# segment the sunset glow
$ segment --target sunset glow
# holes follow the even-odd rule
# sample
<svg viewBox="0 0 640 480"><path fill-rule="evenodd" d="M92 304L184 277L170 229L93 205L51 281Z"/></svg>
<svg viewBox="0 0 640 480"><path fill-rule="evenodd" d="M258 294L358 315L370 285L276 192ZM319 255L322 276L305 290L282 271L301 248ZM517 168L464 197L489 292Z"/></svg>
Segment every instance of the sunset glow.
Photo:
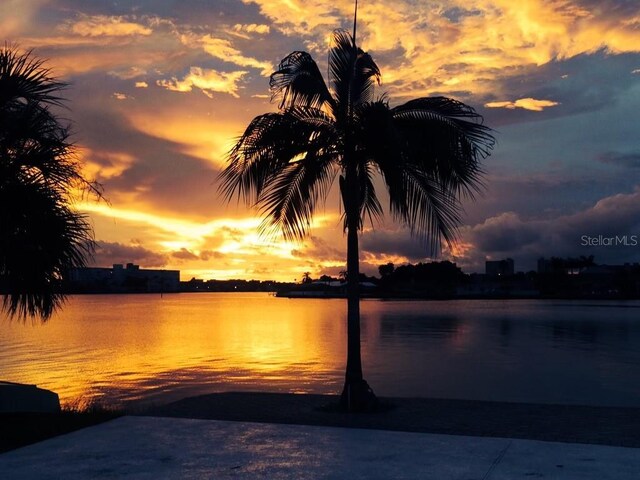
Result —
<svg viewBox="0 0 640 480"><path fill-rule="evenodd" d="M269 99L269 76L284 56L295 50L308 50L325 73L329 35L334 28L352 28L353 2L349 0L236 0L228 2L155 2L143 0L112 3L74 0L4 0L0 6L0 28L5 40L46 58L53 72L71 85L65 91L70 109L62 115L72 121L77 153L84 163L86 175L102 183L107 202L84 200L76 205L90 216L98 243L95 265L132 262L151 268L180 269L184 280L192 277L299 280L303 272L336 275L344 269L346 248L336 185L325 207L317 212L310 237L300 244L260 234L261 212L234 201L228 205L218 193L218 174L227 161L227 152L254 116L277 109ZM458 245L442 254L469 272L482 271L485 259L514 257L518 269L531 269L539 255L592 255L604 262L638 261L637 249L580 249L579 239L582 234L639 234L640 210L638 183L640 123L636 119L640 101L640 10L636 2L577 0L490 0L419 2L385 0L359 3L358 43L375 58L382 71L382 84L375 94L387 93L392 105L425 95L448 95L475 107L496 132L498 145L485 165L485 194L466 202ZM361 239L362 270L375 275L379 264L429 261L425 245L411 238L408 229L387 217L383 224L364 229Z"/></svg>

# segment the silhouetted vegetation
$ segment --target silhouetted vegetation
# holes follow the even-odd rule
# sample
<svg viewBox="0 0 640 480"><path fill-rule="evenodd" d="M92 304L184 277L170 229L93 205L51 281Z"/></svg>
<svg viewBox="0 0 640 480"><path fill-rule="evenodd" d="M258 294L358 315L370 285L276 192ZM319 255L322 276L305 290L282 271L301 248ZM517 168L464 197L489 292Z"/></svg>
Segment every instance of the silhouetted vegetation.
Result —
<svg viewBox="0 0 640 480"><path fill-rule="evenodd" d="M408 264L396 267L392 264L380 266L379 270L381 274L380 287L380 295L385 296L409 296L450 298L456 296L456 288L465 283L468 277L455 264L448 261L441 262L419 263L415 265Z"/></svg>
<svg viewBox="0 0 640 480"><path fill-rule="evenodd" d="M59 281L66 270L84 265L92 250L93 240L91 228L85 217L69 206L78 190L99 192L83 177L69 137L69 128L53 111L65 103L59 94L67 86L53 77L42 61L34 57L31 52L21 53L17 48L4 45L0 50L0 292L3 296L2 308L12 316L23 318L40 316L45 321L64 300L59 288Z"/></svg>

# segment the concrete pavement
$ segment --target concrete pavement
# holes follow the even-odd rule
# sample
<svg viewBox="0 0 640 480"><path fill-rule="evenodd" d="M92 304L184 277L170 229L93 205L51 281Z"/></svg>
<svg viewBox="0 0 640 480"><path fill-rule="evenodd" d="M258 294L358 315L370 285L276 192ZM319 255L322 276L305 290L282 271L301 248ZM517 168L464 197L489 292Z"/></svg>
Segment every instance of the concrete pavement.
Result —
<svg viewBox="0 0 640 480"><path fill-rule="evenodd" d="M216 479L234 478L251 479L361 479L516 480L520 479L633 480L640 478L640 449L634 448L510 439L329 427L172 418L128 416L0 455L0 479L22 479Z"/></svg>

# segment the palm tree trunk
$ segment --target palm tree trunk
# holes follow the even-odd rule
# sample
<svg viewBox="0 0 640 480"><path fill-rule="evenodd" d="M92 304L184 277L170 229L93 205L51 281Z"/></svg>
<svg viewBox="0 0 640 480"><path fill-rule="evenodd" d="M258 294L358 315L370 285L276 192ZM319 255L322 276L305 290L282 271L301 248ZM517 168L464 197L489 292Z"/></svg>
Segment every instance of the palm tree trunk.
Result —
<svg viewBox="0 0 640 480"><path fill-rule="evenodd" d="M360 307L359 302L360 298L359 285L359 246L357 218L354 226L353 217L348 219L347 244L347 317L348 339L347 362L345 380L346 384L363 381L361 358L360 341ZM355 215L348 215L348 217L352 217Z"/></svg>
<svg viewBox="0 0 640 480"><path fill-rule="evenodd" d="M345 383L341 397L341 406L348 411L362 411L375 409L377 405L377 400L371 389L363 378L361 356L360 320L359 251L359 244L358 233L360 220L358 184L355 166L353 166L346 171L342 192L346 218L347 232L347 363L345 377Z"/></svg>

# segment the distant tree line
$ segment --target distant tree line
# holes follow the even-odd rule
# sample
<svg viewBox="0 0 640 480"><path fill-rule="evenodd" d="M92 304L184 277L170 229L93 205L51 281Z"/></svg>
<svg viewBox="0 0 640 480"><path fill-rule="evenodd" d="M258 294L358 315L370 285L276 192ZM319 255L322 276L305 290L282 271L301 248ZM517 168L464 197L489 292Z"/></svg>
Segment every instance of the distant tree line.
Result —
<svg viewBox="0 0 640 480"><path fill-rule="evenodd" d="M378 267L379 278L360 274L360 283L367 282L376 286L375 295L380 297L407 298L472 298L476 297L517 298L521 296L547 298L640 298L640 264L614 265L598 265L592 255L579 257L552 257L539 265L539 271L519 272L512 275L495 276L482 274L466 274L454 263L447 261L399 265L388 263ZM309 289L322 289L321 283L344 281L344 274L337 278L325 275L314 280L307 271L298 287Z"/></svg>
<svg viewBox="0 0 640 480"><path fill-rule="evenodd" d="M420 263L415 265L407 264L396 267L392 262L379 266L380 280L379 284L382 295L391 295L401 293L405 295L414 295L440 297L450 297L455 295L457 287L467 282L469 277L454 263L447 261L440 262Z"/></svg>

